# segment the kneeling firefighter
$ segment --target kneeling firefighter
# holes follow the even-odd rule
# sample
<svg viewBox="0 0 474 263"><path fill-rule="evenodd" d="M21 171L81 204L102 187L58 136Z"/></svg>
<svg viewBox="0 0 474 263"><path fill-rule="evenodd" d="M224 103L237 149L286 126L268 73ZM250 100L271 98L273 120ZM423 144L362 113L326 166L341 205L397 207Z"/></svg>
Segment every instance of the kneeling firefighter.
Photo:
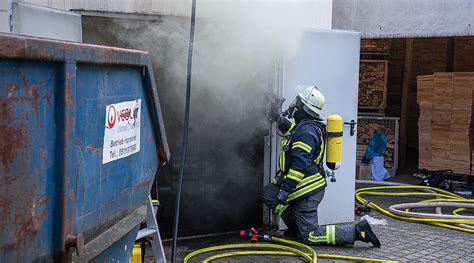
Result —
<svg viewBox="0 0 474 263"><path fill-rule="evenodd" d="M319 226L317 213L318 207L324 196L325 188L327 184L323 164L323 157L325 150L325 143L327 134L325 125L320 117L320 113L325 103L325 98L316 86L306 86L298 95L286 111L281 114L277 111L270 114L270 120L276 121L283 138L281 146L279 165L280 169L272 183L266 186L263 191L263 202L282 218L289 230L285 231L286 236L298 236L300 240L309 245L353 245L355 240L372 243L374 247L380 247L380 242L372 230L368 222L364 220L357 224L344 224ZM290 121L293 117L295 124Z"/></svg>

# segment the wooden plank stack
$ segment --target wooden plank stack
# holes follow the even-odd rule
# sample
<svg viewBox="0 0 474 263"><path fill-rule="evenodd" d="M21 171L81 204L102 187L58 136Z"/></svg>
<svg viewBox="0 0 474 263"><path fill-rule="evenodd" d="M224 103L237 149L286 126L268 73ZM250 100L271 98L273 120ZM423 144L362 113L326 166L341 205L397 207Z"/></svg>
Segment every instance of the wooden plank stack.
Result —
<svg viewBox="0 0 474 263"><path fill-rule="evenodd" d="M432 165L434 169L449 169L447 168L442 168L452 166L450 162L449 131L450 133L450 122L452 111L452 104L453 100L452 95L452 85L453 81L451 73L434 73L434 97L433 110L432 133Z"/></svg>
<svg viewBox="0 0 474 263"><path fill-rule="evenodd" d="M417 85L418 89L417 94L417 102L419 106L420 113L418 123L419 130L418 134L419 138L419 167L431 167L432 152L431 145L432 130L433 108L433 100L434 90L433 83L434 83L432 74L427 76L418 76L418 80Z"/></svg>
<svg viewBox="0 0 474 263"><path fill-rule="evenodd" d="M391 39L383 38L385 39L362 39L361 42L361 53L384 54L389 54L391 50Z"/></svg>
<svg viewBox="0 0 474 263"><path fill-rule="evenodd" d="M381 110L385 109L386 103L386 89L388 64L387 61L377 61L363 60L360 62L359 85L359 98L358 103L359 109L376 109Z"/></svg>
<svg viewBox="0 0 474 263"><path fill-rule="evenodd" d="M474 73L469 72L459 73L443 73L424 76L418 76L417 81L418 90L417 99L420 109L420 116L418 121L419 135L419 168L426 168L432 170L452 169L455 173L459 174L470 175L474 167L472 158L474 122L473 105Z"/></svg>

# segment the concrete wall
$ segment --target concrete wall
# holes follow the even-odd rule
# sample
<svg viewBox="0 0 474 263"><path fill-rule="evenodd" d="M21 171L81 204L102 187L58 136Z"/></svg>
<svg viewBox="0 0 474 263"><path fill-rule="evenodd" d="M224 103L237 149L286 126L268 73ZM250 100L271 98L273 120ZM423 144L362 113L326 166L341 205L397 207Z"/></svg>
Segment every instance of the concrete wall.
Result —
<svg viewBox="0 0 474 263"><path fill-rule="evenodd" d="M0 32L10 32L9 15L10 4L9 1L5 0L1 1L0 2Z"/></svg>
<svg viewBox="0 0 474 263"><path fill-rule="evenodd" d="M20 1L54 8L64 10L78 9L99 11L112 12L128 12L132 13L139 12L157 12L161 9L164 9L176 6L176 10L180 10L179 6L182 6L185 1L181 0L162 0L158 1L154 0L18 0Z"/></svg>
<svg viewBox="0 0 474 263"><path fill-rule="evenodd" d="M114 12L137 13L156 13L180 16L189 16L191 9L191 0L96 0L16 0L19 1L65 10L82 10L93 11ZM332 0L257 0L249 1L227 0L199 0L197 6L197 16L204 17L212 16L214 12L218 11L224 6L246 4L244 5L253 4L256 6L265 8L265 4L273 6L277 5L286 5L288 9L300 9L304 11L302 17L308 17L307 22L307 27L326 28L331 28L332 14Z"/></svg>
<svg viewBox="0 0 474 263"><path fill-rule="evenodd" d="M391 38L414 37L462 36L469 36L474 34L474 1L470 0L333 0L333 14L332 23L334 29L340 29L353 30L361 32L363 38Z"/></svg>
<svg viewBox="0 0 474 263"><path fill-rule="evenodd" d="M23 35L33 36L56 39L80 42L82 41L82 33L81 16L77 14L70 12L22 2L13 2L13 33Z"/></svg>

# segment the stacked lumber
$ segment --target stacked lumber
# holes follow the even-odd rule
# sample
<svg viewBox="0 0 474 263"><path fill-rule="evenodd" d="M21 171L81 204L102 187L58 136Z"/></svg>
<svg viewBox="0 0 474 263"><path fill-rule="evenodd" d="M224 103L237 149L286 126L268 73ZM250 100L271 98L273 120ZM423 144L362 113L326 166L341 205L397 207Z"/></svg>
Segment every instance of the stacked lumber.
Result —
<svg viewBox="0 0 474 263"><path fill-rule="evenodd" d="M390 53L391 49L391 39L362 39L361 42L361 53L379 53L386 54Z"/></svg>
<svg viewBox="0 0 474 263"><path fill-rule="evenodd" d="M474 124L472 121L473 115L473 99L474 77L474 73L471 73L453 73L453 98L450 131L449 135L450 153L450 160L460 169L464 169L458 173L465 174L470 174L471 168L471 137Z"/></svg>
<svg viewBox="0 0 474 263"><path fill-rule="evenodd" d="M472 71L474 68L474 37L470 36L471 37L459 37L455 38L455 42L454 59L454 71ZM474 149L473 145L474 136L471 136L471 175L474 175ZM472 125L471 128L472 130Z"/></svg>
<svg viewBox="0 0 474 263"><path fill-rule="evenodd" d="M449 162L450 157L449 150L449 142L450 122L452 111L452 103L453 99L452 94L452 73L434 73L434 96L433 111L432 134L432 163L433 169L449 169L447 168L442 168L452 166Z"/></svg>
<svg viewBox="0 0 474 263"><path fill-rule="evenodd" d="M386 89L387 65L388 65L387 61L370 61L364 60L360 62L359 83L359 91L358 104L359 108L364 109L384 109L386 105Z"/></svg>
<svg viewBox="0 0 474 263"><path fill-rule="evenodd" d="M387 145L386 149L384 153L384 164L385 168L391 168L394 166L395 140L395 134L393 130L381 124L371 123L366 124L364 123L359 123L357 126L357 132L358 136L357 140L358 154L359 156L359 146L361 150L364 149L364 153L375 131L380 131L384 132L387 140Z"/></svg>
<svg viewBox="0 0 474 263"><path fill-rule="evenodd" d="M455 173L469 175L473 169L473 162L472 158L474 122L473 105L474 73L467 72L465 73L435 73L429 76L419 76L417 80L418 88L417 101L420 107L420 117L418 121L419 131L419 147L420 151L419 162L420 168L425 168L433 170L452 169Z"/></svg>
<svg viewBox="0 0 474 263"><path fill-rule="evenodd" d="M417 96L417 102L419 105L419 110L420 112L418 122L418 126L419 130L418 134L419 140L419 167L431 167L432 152L431 147L432 130L433 108L434 83L432 74L427 76L418 76L417 87L418 87Z"/></svg>
<svg viewBox="0 0 474 263"><path fill-rule="evenodd" d="M433 102L434 93L433 76L431 75L428 75L424 76L418 76L417 79L417 103L423 102L432 104Z"/></svg>

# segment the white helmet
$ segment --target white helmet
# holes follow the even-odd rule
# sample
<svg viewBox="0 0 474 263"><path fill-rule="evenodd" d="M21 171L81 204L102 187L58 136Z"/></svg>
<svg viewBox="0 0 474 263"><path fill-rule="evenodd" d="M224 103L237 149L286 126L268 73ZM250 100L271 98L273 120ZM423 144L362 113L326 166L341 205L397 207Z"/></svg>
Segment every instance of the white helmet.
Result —
<svg viewBox="0 0 474 263"><path fill-rule="evenodd" d="M298 94L298 95L303 103L304 104L303 108L305 112L313 117L318 118L323 108L325 103L325 99L324 95L320 92L316 86L298 86L297 89L301 91Z"/></svg>

